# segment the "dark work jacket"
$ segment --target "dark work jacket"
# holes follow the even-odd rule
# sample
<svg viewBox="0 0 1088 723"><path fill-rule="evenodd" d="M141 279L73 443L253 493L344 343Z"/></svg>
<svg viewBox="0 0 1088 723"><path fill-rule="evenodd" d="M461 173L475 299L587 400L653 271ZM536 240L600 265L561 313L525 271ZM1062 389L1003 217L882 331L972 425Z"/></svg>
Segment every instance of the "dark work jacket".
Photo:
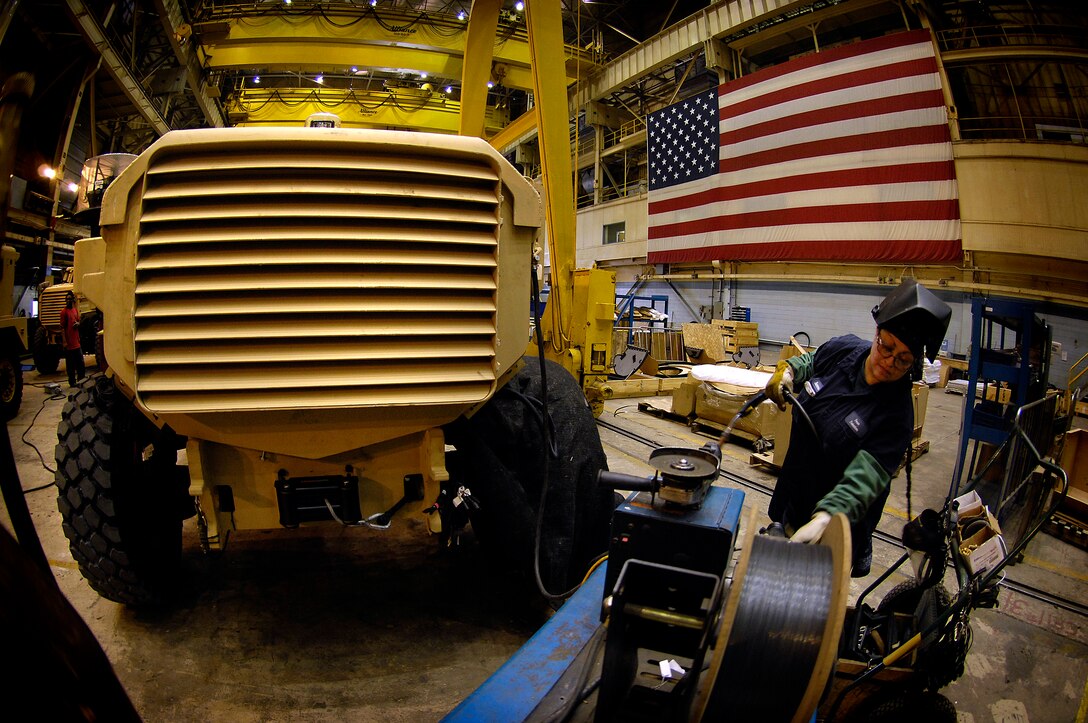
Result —
<svg viewBox="0 0 1088 723"><path fill-rule="evenodd" d="M872 345L853 334L830 339L815 351L812 376L795 390L797 400L811 418L819 436L817 441L800 413L794 411L788 450L770 503L769 514L772 520L786 522L796 529L809 521L821 499L839 483L845 470L860 450L866 450L890 476L894 474L909 446L913 430L913 411L910 380L907 376L895 382L858 386L859 378L864 376L864 361ZM854 561L871 552L871 537L879 521L890 487L889 483L869 507L861 520L850 520Z"/></svg>

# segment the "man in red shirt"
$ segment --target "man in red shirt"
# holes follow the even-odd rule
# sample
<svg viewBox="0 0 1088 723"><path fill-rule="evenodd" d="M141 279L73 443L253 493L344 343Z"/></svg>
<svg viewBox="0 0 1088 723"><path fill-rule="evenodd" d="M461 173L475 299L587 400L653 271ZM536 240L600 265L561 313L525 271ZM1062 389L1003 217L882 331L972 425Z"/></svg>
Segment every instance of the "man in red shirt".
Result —
<svg viewBox="0 0 1088 723"><path fill-rule="evenodd" d="M67 373L70 386L75 386L78 380L85 376L85 367L79 331L80 315L73 292L68 292L66 296L66 306L61 312L61 325Z"/></svg>

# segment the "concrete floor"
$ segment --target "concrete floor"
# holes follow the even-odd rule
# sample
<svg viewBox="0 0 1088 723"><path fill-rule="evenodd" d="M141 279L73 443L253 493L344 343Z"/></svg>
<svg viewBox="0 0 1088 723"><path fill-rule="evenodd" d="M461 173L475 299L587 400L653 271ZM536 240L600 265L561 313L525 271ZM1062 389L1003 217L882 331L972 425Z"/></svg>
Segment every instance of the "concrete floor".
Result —
<svg viewBox="0 0 1088 723"><path fill-rule="evenodd" d="M63 372L43 378L30 370L20 415L8 427L28 502L44 548L61 589L97 637L136 708L147 721L437 721L497 669L546 620L549 612L522 577L492 568L474 546L440 553L421 520L413 519L386 532L330 526L237 535L221 558L202 556L191 520L185 527L185 557L192 595L172 608L154 613L136 612L98 597L81 579L62 533L51 476L30 444L35 444L51 468L61 406L35 385L55 380L66 386ZM974 641L964 676L943 691L958 707L960 723L1083 723L1088 707L1088 622L1085 618L1004 588L999 609L973 613ZM939 504L946 494L957 449L962 398L935 390L930 395L924 435L931 447L914 465L913 510ZM1088 605L1088 553L1041 533L1028 549L1024 562L1009 569L1010 578ZM684 426L638 412L636 400L626 399L607 403L606 419L669 445L698 446L708 441ZM648 450L607 429L602 434L612 470L643 474ZM750 448L728 444L724 469L773 485L774 474L749 465ZM880 529L898 535L905 520L906 501L901 478L896 480ZM877 542L872 576L852 584L852 600L900 551ZM765 512L767 496L747 489L745 505ZM648 401L668 406L667 396Z"/></svg>

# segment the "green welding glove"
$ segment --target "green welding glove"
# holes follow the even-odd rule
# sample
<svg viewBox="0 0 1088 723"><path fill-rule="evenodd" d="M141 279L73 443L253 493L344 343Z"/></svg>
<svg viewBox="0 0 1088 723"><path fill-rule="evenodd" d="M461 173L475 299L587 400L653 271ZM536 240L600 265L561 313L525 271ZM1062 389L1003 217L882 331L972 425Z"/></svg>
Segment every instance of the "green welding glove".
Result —
<svg viewBox="0 0 1088 723"><path fill-rule="evenodd" d="M793 393L794 372L792 367L786 360L778 361L776 368L764 390L767 397L778 406L780 410L785 410L787 405L786 395Z"/></svg>

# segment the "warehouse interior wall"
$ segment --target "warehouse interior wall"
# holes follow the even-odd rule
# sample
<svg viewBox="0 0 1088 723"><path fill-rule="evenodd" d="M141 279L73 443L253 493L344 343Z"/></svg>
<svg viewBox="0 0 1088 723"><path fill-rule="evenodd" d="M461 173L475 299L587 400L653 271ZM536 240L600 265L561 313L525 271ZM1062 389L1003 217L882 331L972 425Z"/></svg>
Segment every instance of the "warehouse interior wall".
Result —
<svg viewBox="0 0 1088 723"><path fill-rule="evenodd" d="M736 282L730 293L709 281L634 281L617 284L617 301L631 295L636 306L654 306L660 310L668 308L668 322L654 324L658 328L680 328L687 322L707 322L714 318L728 318L730 305L747 309L751 320L759 324L763 364L773 363L777 358L776 350L796 334L801 343L816 346L835 336L852 333L864 338L872 334L874 328L871 310L887 293L889 287L863 287L850 285L759 282ZM1039 302L1036 314L1050 326L1052 338L1052 354L1049 381L1055 388L1067 389L1071 366L1088 351L1088 310ZM947 353L967 356L971 343L971 295L933 288L937 295L951 306L953 313L946 336Z"/></svg>

